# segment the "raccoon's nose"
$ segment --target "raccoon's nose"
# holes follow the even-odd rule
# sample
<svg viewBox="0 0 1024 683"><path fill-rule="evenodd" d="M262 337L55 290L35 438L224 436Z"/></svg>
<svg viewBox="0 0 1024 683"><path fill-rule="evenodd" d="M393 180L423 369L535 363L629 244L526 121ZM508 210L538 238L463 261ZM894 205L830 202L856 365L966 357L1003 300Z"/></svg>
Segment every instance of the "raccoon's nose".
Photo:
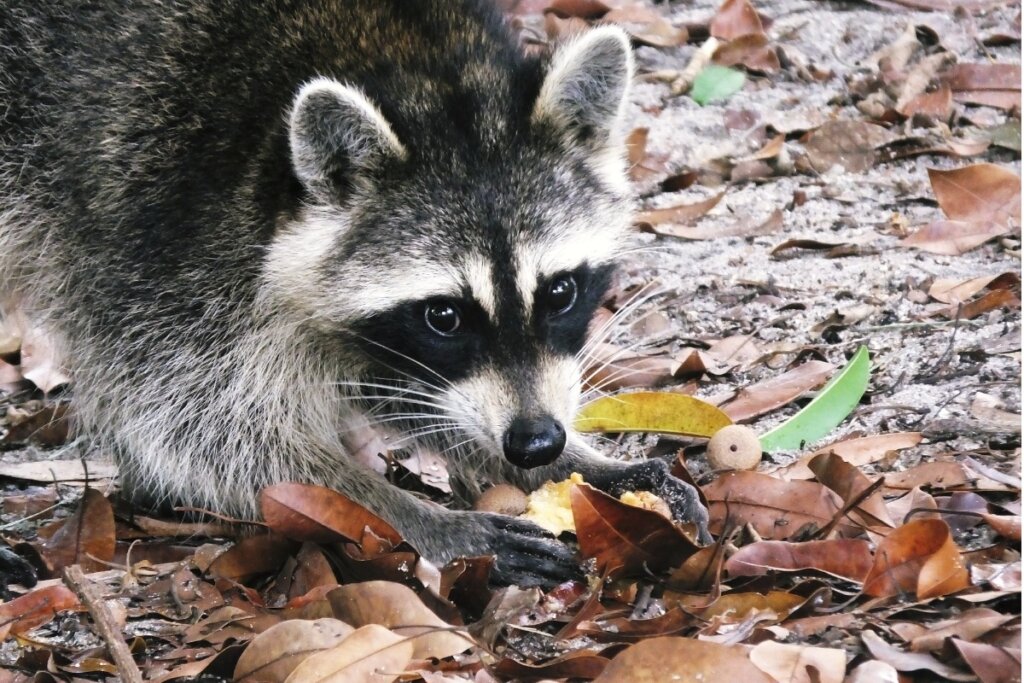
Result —
<svg viewBox="0 0 1024 683"><path fill-rule="evenodd" d="M549 416L537 418L527 418L521 417L514 419L504 436L503 443L505 457L516 466L527 469L549 464L555 460L563 451L566 440L565 428L558 422Z"/></svg>

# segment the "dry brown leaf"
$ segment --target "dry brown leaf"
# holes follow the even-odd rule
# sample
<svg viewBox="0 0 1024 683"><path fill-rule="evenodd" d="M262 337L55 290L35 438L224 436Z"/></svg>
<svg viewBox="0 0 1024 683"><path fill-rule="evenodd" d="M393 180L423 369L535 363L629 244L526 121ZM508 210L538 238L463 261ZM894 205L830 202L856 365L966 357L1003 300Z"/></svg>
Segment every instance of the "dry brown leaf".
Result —
<svg viewBox="0 0 1024 683"><path fill-rule="evenodd" d="M981 683L1012 683L1019 682L1021 678L1021 661L1019 648L1013 649L982 643L968 642L954 637L950 642L957 650L963 659L977 676Z"/></svg>
<svg viewBox="0 0 1024 683"><path fill-rule="evenodd" d="M0 640L5 639L8 633L21 634L49 622L59 611L79 608L79 601L75 593L62 584L57 584L38 588L16 598L0 604Z"/></svg>
<svg viewBox="0 0 1024 683"><path fill-rule="evenodd" d="M775 50L770 44L766 35L762 33L751 33L739 36L720 45L716 50L712 58L713 63L723 66L732 66L741 65L752 71L764 74L776 74L781 68L780 60Z"/></svg>
<svg viewBox="0 0 1024 683"><path fill-rule="evenodd" d="M624 388L655 387L670 381L679 366L678 360L666 355L656 356L641 356L631 355L629 351L610 344L598 344L589 355L590 364L584 374L584 385L591 389L597 389L608 392Z"/></svg>
<svg viewBox="0 0 1024 683"><path fill-rule="evenodd" d="M259 682L282 683L303 660L314 653L333 647L355 630L352 626L334 618L324 618L309 621L296 619L285 621L275 625L255 637L249 644L236 663L233 680L237 683L254 683Z"/></svg>
<svg viewBox="0 0 1024 683"><path fill-rule="evenodd" d="M940 207L947 217L953 221L994 222L1003 224L1012 219L1019 226L1021 219L1021 178L1004 167L988 163L982 163L951 170L928 169L930 181Z"/></svg>
<svg viewBox="0 0 1024 683"><path fill-rule="evenodd" d="M540 664L528 664L506 656L494 668L495 674L515 680L532 681L545 681L575 679L591 679L600 675L608 665L609 659L589 650L576 650ZM483 683L497 683L497 679L486 679Z"/></svg>
<svg viewBox="0 0 1024 683"><path fill-rule="evenodd" d="M977 299L946 313L947 317L953 318L958 317L969 320L973 319L990 311L1001 308L1020 309L1020 298L1013 292L1006 289L996 289L985 294ZM1018 419L1015 431L1020 431L1020 424Z"/></svg>
<svg viewBox="0 0 1024 683"><path fill-rule="evenodd" d="M684 204L666 208L641 211L636 216L636 221L651 227L644 230L658 234L672 235L673 233L670 229L663 227L665 223L677 225L689 223L703 216L713 209L725 195L725 191L706 199L692 204Z"/></svg>
<svg viewBox="0 0 1024 683"><path fill-rule="evenodd" d="M722 224L717 221L704 221L700 226L687 226L671 225L655 228L651 231L661 235L693 240L701 240L736 237L748 237L772 234L779 231L784 226L784 213L776 208L764 221L753 220L749 218L739 218L729 224Z"/></svg>
<svg viewBox="0 0 1024 683"><path fill-rule="evenodd" d="M0 439L0 445L11 446L29 443L45 447L53 447L65 444L71 436L71 403L64 401L46 405L32 412L13 406L8 409L6 416L8 423L7 431Z"/></svg>
<svg viewBox="0 0 1024 683"><path fill-rule="evenodd" d="M912 489L916 487L927 487L939 489L949 489L961 487L971 482L972 478L960 462L948 461L925 462L902 472L889 472L885 474L886 487L893 489Z"/></svg>
<svg viewBox="0 0 1024 683"><path fill-rule="evenodd" d="M413 645L411 641L376 624L371 624L358 629L340 641L336 646L311 655L303 660L286 679L286 683L393 683L413 658Z"/></svg>
<svg viewBox="0 0 1024 683"><path fill-rule="evenodd" d="M796 534L809 525L816 529L828 525L842 505L841 498L821 484L803 481L784 481L761 473L743 471L727 473L702 488L710 504L710 530L719 535L727 525L750 523L763 538L784 540Z"/></svg>
<svg viewBox="0 0 1024 683"><path fill-rule="evenodd" d="M772 138L767 142L756 152L748 157L749 160L759 160L770 159L778 156L784 150L785 135L780 133Z"/></svg>
<svg viewBox="0 0 1024 683"><path fill-rule="evenodd" d="M813 471L817 480L841 496L847 505L857 500L861 500L848 514L849 518L858 522L867 529L881 526L890 528L896 526L891 519L880 490L863 499L861 495L872 486L873 482L856 467L848 463L834 453L829 452L815 456L807 465Z"/></svg>
<svg viewBox="0 0 1024 683"><path fill-rule="evenodd" d="M811 360L778 376L742 388L735 398L720 408L736 422L748 420L786 405L811 390L823 384L835 370L835 366L827 362Z"/></svg>
<svg viewBox="0 0 1024 683"><path fill-rule="evenodd" d="M757 668L749 659L749 649L743 646L725 645L687 638L668 636L646 640L631 646L616 656L594 683L665 683L667 671L680 672L680 683L714 680L723 681L742 681L746 683L776 683L775 679Z"/></svg>
<svg viewBox="0 0 1024 683"><path fill-rule="evenodd" d="M371 624L378 624L389 628L396 634L410 639L416 658L444 658L460 653L472 646L473 642L464 631L456 630L430 610L410 588L402 584L388 581L368 581L360 583L344 585L333 590L328 595L335 617L357 628Z"/></svg>
<svg viewBox="0 0 1024 683"><path fill-rule="evenodd" d="M747 0L725 0L716 13L709 26L709 34L715 38L728 41L744 35L764 33L762 22L753 5Z"/></svg>
<svg viewBox="0 0 1024 683"><path fill-rule="evenodd" d="M605 576L618 577L679 566L688 557L700 548L671 521L657 512L628 505L588 485L574 485L570 492L573 516L581 552L586 558L596 558L599 573Z"/></svg>
<svg viewBox="0 0 1024 683"><path fill-rule="evenodd" d="M898 106L897 111L908 118L918 115L926 116L937 121L947 122L953 113L953 96L950 87L946 84L942 84L939 88L933 91L921 93L910 99L905 103Z"/></svg>
<svg viewBox="0 0 1024 683"><path fill-rule="evenodd" d="M244 537L228 550L217 557L207 569L211 576L237 581L242 581L253 576L277 571L292 554L296 546L294 542L273 533Z"/></svg>
<svg viewBox="0 0 1024 683"><path fill-rule="evenodd" d="M52 461L37 461L18 463L9 463L0 465L0 476L11 479L49 484L56 482L67 483L88 481L92 483L111 479L117 476L117 467L110 461L78 460L54 460Z"/></svg>
<svg viewBox="0 0 1024 683"><path fill-rule="evenodd" d="M1017 64L998 63L994 64L980 64L960 63L952 66L946 74L945 78L957 101L991 106L1003 109L1020 108L1021 94L1021 66Z"/></svg>
<svg viewBox="0 0 1024 683"><path fill-rule="evenodd" d="M602 22L618 24L626 31L635 42L645 45L656 47L675 47L686 43L688 38L688 30L684 27L675 27L655 10L641 5L634 5L628 7L613 9L603 16Z"/></svg>
<svg viewBox="0 0 1024 683"><path fill-rule="evenodd" d="M748 335L733 335L711 343L706 353L720 363L734 367L740 366L745 368L761 359L763 352L754 336Z"/></svg>
<svg viewBox="0 0 1024 683"><path fill-rule="evenodd" d="M599 19L609 12L612 8L599 0L551 0L548 6L544 9L544 13L552 13L563 18L572 17L591 20Z"/></svg>
<svg viewBox="0 0 1024 683"><path fill-rule="evenodd" d="M916 652L939 651L944 648L946 639L954 637L969 641L973 641L987 633L1013 620L1015 615L1002 614L988 608L974 608L961 613L948 620L928 625L920 635L913 637L910 643L910 649Z"/></svg>
<svg viewBox="0 0 1024 683"><path fill-rule="evenodd" d="M898 528L883 539L876 551L874 565L864 582L864 594L880 597L910 594L922 599L944 595L958 591L970 585L970 578L959 549L953 540L948 526L944 521L935 519L915 519Z"/></svg>
<svg viewBox="0 0 1024 683"><path fill-rule="evenodd" d="M973 674L966 673L942 662L929 654L905 652L886 642L871 630L865 630L860 634L863 641L872 655L877 659L892 666L898 671L908 672L913 671L928 671L941 677L946 680L967 682L976 680Z"/></svg>
<svg viewBox="0 0 1024 683"><path fill-rule="evenodd" d="M763 594L755 592L737 592L725 593L705 607L698 607L691 604L694 600L707 601L705 596L690 596L680 600L681 604L687 604L688 609L704 621L715 621L721 624L736 624L745 622L755 615L764 621L780 622L801 606L809 602L807 597L791 592L779 590L773 590ZM678 599L683 597L672 595Z"/></svg>
<svg viewBox="0 0 1024 683"><path fill-rule="evenodd" d="M960 255L1011 231L1011 227L1004 223L992 221L953 221L948 220L934 222L924 226L912 234L900 241L900 245L915 248L932 253L946 255Z"/></svg>
<svg viewBox="0 0 1024 683"><path fill-rule="evenodd" d="M282 535L297 540L317 542L333 542L345 540L361 543L368 528L373 534L396 547L402 540L398 532L386 522L341 494L326 488L309 484L285 483L267 487L260 493L260 504L263 517L269 527Z"/></svg>
<svg viewBox="0 0 1024 683"><path fill-rule="evenodd" d="M103 494L96 489L86 488L74 514L61 523L51 536L37 547L51 573L57 574L62 569L73 564L80 564L85 572L100 571L107 568L113 559L116 545L113 509Z"/></svg>
<svg viewBox="0 0 1024 683"><path fill-rule="evenodd" d="M761 670L779 681L790 683L843 683L846 670L846 655L844 650L765 641L756 645L750 653L750 661Z"/></svg>
<svg viewBox="0 0 1024 683"><path fill-rule="evenodd" d="M887 507L891 518L898 524L907 523L913 514L913 519L939 519L943 517L938 514L927 512L929 510L938 510L938 505L934 498L919 487L914 487L907 494L887 503Z"/></svg>
<svg viewBox="0 0 1024 683"><path fill-rule="evenodd" d="M856 582L863 582L873 564L869 542L858 539L827 539L827 540L796 543L781 541L760 541L743 546L726 561L724 569L731 576L760 576L772 571L798 571L811 569L837 576Z"/></svg>
<svg viewBox="0 0 1024 683"><path fill-rule="evenodd" d="M836 165L849 172L858 173L868 170L875 164L877 148L892 141L895 136L883 127L864 121L837 120L826 123L812 133L809 139L805 141L805 149L810 167L817 173L826 173Z"/></svg>
<svg viewBox="0 0 1024 683"><path fill-rule="evenodd" d="M814 457L822 453L834 452L853 466L861 466L880 460L891 452L916 446L924 438L920 432L901 432L849 439L828 445L810 454L801 457L798 461L777 470L773 473L787 479L812 479L815 474L806 466Z"/></svg>
<svg viewBox="0 0 1024 683"><path fill-rule="evenodd" d="M968 301L976 294L986 289L1009 289L1020 284L1020 274L1014 271L1007 271L996 275L990 275L964 280L945 278L936 279L928 291L928 295L934 299L943 303L955 304Z"/></svg>

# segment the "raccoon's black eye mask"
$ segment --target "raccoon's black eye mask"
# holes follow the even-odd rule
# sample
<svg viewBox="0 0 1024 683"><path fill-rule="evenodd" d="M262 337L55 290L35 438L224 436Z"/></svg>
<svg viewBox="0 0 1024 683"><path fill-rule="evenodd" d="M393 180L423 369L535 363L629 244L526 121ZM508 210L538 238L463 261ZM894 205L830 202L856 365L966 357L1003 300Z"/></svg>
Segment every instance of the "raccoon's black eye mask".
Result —
<svg viewBox="0 0 1024 683"><path fill-rule="evenodd" d="M595 268L585 266L547 278L538 284L529 321L514 309L498 311L499 321L495 322L474 299L467 295L459 298L435 298L407 302L365 320L355 327L357 334L369 341L360 343L365 352L386 367L436 383L435 372L450 381L457 381L469 375L479 366L490 363L529 364L540 352L573 355L583 346L591 318L608 288L614 267L607 265Z"/></svg>

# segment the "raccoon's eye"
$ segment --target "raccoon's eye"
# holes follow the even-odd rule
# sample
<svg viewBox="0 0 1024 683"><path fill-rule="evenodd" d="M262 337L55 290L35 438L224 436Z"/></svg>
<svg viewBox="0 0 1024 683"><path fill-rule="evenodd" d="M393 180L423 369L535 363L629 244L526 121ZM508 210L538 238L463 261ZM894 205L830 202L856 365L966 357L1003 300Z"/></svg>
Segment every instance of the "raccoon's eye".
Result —
<svg viewBox="0 0 1024 683"><path fill-rule="evenodd" d="M577 285L575 279L570 275L566 274L558 277L553 280L548 287L547 297L548 315L555 316L565 313L572 308L576 301L577 295Z"/></svg>
<svg viewBox="0 0 1024 683"><path fill-rule="evenodd" d="M452 336L457 332L461 324L460 314L456 305L448 301L434 301L426 304L424 311L425 322L432 331L443 336Z"/></svg>

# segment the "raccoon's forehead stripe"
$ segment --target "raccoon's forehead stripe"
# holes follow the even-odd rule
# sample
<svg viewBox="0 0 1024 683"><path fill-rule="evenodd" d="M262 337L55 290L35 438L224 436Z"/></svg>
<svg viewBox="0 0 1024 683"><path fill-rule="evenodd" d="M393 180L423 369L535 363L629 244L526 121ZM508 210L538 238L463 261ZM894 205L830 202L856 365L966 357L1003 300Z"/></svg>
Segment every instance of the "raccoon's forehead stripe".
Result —
<svg viewBox="0 0 1024 683"><path fill-rule="evenodd" d="M481 255L471 255L463 260L461 267L462 274L474 298L493 321L497 319L497 298L493 276L493 267L489 260Z"/></svg>
<svg viewBox="0 0 1024 683"><path fill-rule="evenodd" d="M613 261L621 246L622 234L617 230L595 228L591 229L582 228L554 239L542 239L518 245L515 250L517 289L527 312L532 311L534 295L540 281L551 277L561 272L572 271L584 264L598 266Z"/></svg>

